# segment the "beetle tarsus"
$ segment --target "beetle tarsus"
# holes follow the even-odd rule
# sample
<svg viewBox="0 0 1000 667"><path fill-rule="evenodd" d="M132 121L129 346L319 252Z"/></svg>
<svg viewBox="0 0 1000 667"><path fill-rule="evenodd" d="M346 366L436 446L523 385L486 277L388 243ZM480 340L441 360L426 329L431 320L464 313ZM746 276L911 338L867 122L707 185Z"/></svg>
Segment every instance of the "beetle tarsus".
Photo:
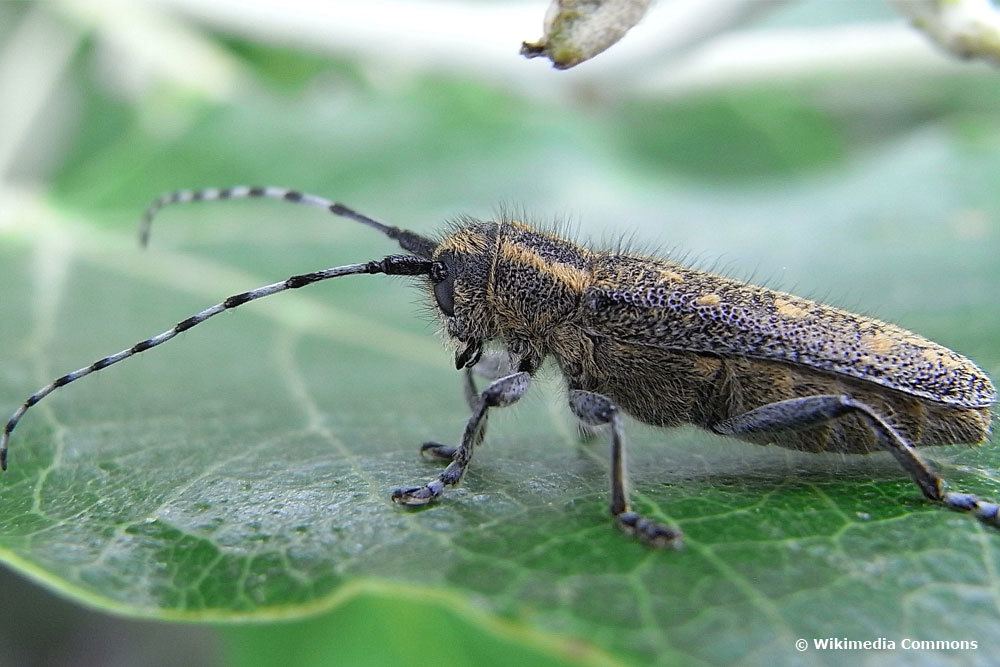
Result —
<svg viewBox="0 0 1000 667"><path fill-rule="evenodd" d="M1000 527L1000 507L997 503L981 500L972 494L953 492L946 492L941 501L948 507L958 511L971 512L980 520L990 526Z"/></svg>
<svg viewBox="0 0 1000 667"><path fill-rule="evenodd" d="M682 534L680 530L648 519L633 511L626 511L614 516L617 525L625 533L635 537L647 545L654 548L680 548L682 544Z"/></svg>
<svg viewBox="0 0 1000 667"><path fill-rule="evenodd" d="M439 480L435 480L423 486L400 487L394 490L391 495L392 502L411 507L417 507L429 504L438 498L443 492L444 484Z"/></svg>
<svg viewBox="0 0 1000 667"><path fill-rule="evenodd" d="M446 461L450 462L454 458L457 448L453 446L448 446L435 442L426 442L421 445L420 452L422 456L428 459L438 461Z"/></svg>
<svg viewBox="0 0 1000 667"><path fill-rule="evenodd" d="M478 399L466 426L460 446L453 451L450 464L432 481L421 487L402 487L392 491L392 501L406 505L425 505L440 496L445 486L454 486L460 482L471 459L473 451L480 439L479 434L489 409L493 407L504 407L517 402L526 391L531 382L529 374L523 372L512 374L496 380L484 390ZM433 451L436 445L442 450L450 449L434 443L425 443L421 451Z"/></svg>

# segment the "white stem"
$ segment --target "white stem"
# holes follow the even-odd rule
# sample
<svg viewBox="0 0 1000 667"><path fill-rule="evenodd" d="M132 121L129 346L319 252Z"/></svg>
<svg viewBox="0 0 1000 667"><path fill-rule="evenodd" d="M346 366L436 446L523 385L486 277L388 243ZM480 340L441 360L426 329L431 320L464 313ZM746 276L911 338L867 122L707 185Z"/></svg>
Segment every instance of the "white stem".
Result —
<svg viewBox="0 0 1000 667"><path fill-rule="evenodd" d="M768 79L786 81L823 75L870 73L889 81L900 74L917 73L923 76L950 76L963 73L963 65L938 54L918 34L899 22L871 23L804 29L736 30L780 3L766 0L676 0L655 5L641 23L610 52L568 72L557 72L541 63L525 61L516 54L522 39L539 21L541 3L470 3L453 0L367 0L363 2L321 2L314 0L212 0L145 0L219 29L261 41L315 49L355 58L365 65L376 83L400 74L431 69L450 72L531 97L577 96L580 90L610 98L655 95L682 96L712 88L729 88Z"/></svg>
<svg viewBox="0 0 1000 667"><path fill-rule="evenodd" d="M78 32L68 29L52 18L45 6L34 6L16 27L0 53L0 159L0 183L17 158L17 151L25 148L30 132L39 130L35 123L47 106L64 75L82 37ZM43 133L30 148L36 153L47 150L49 137Z"/></svg>

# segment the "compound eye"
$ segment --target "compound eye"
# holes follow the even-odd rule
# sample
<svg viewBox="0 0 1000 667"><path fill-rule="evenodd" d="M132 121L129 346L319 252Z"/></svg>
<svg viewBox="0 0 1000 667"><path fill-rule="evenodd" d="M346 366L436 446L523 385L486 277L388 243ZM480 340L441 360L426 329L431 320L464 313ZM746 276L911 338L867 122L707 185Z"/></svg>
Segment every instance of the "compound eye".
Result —
<svg viewBox="0 0 1000 667"><path fill-rule="evenodd" d="M454 273L450 270L446 270L444 278L434 285L434 294L438 306L445 315L450 316L454 316Z"/></svg>

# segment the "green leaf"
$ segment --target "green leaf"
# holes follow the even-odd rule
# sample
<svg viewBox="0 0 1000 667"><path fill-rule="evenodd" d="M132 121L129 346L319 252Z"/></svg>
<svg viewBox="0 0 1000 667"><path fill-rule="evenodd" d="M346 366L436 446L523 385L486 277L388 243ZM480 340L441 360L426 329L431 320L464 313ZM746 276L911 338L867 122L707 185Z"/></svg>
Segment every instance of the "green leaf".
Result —
<svg viewBox="0 0 1000 667"><path fill-rule="evenodd" d="M1000 648L1000 533L926 502L891 458L799 454L734 442L689 429L660 431L629 422L630 459L637 509L683 528L687 546L680 552L651 552L616 532L607 517L607 443L579 444L554 371L514 408L496 412L464 483L428 510L404 511L387 500L391 488L428 479L439 469L416 454L421 441L457 439L467 418L458 377L414 293L400 281L358 275L273 297L211 320L164 346L64 389L32 410L13 436L9 471L0 482L0 559L57 591L101 609L154 619L275 622L226 632L234 657L265 656L266 647L316 642L317 654L350 660L373 627L421 629L405 646L380 645L386 660L430 645L437 625L444 654L459 641L471 663L506 649L527 660L789 663L851 660L851 654L797 654L792 645L798 637L974 639L981 658ZM232 293L308 270L371 258L393 249L363 228L287 205L223 203L165 211L147 252L134 247L131 222L159 188L249 180L295 185L335 196L373 214L429 234L443 217L467 210L486 215L494 202L522 191L534 211L580 211L586 232L628 233L735 262L726 271L745 276L757 265L770 282L899 322L963 352L1000 377L1000 311L996 307L1000 161L981 142L998 134L997 120L975 115L975 134L941 125L903 129L877 151L825 167L824 178L804 176L732 188L705 181L701 191L634 167L626 140L620 162L611 161L592 137L615 137L616 119L557 118L487 90L443 84L385 96L351 88L334 107L319 96L290 102L261 92L227 108L190 109L191 126L179 140L164 139L127 113L117 129L85 138L54 181L57 200L23 198L0 238L4 315L0 320L0 400L11 408L53 377L153 334ZM993 443L980 449L946 448L926 452L954 488L1000 499L1000 458ZM710 122L683 141L719 151ZM832 155L806 146L785 175ZM783 142L771 155L794 151L797 142ZM442 114L461 109L461 127ZM942 653L905 653L930 662Z"/></svg>
<svg viewBox="0 0 1000 667"><path fill-rule="evenodd" d="M765 88L718 97L686 100L667 106L652 101L631 104L622 115L621 132L630 150L649 169L671 169L691 173L702 178L717 178L745 181L827 167L843 157L843 142L832 119L792 91ZM707 151L704 139L711 135L715 151ZM720 161L717 150L726 156Z"/></svg>

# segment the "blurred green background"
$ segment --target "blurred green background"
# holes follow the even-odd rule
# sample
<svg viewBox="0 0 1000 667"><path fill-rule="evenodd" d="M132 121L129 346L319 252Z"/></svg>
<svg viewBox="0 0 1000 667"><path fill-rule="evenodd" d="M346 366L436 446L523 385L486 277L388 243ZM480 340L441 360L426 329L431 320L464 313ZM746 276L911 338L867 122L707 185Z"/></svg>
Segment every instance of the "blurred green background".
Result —
<svg viewBox="0 0 1000 667"><path fill-rule="evenodd" d="M275 183L329 196L393 224L430 234L461 213L487 218L506 205L541 223L564 220L598 246L625 235L673 257L898 322L967 355L1000 378L1000 80L995 69L942 56L881 2L760 2L751 16L677 37L673 11L719 13L724 4L663 2L618 47L568 73L516 57L519 40L538 37L545 3L82 2L0 2L0 404L11 409L50 378L151 335L230 294L310 270L383 256L395 248L369 230L309 209L268 202L226 202L164 210L145 252L134 242L137 219L153 196L182 187ZM163 347L74 385L32 410L14 435L9 472L0 480L1 664L239 665L436 663L445 664L988 664L1000 646L1000 536L971 518L928 505L889 457L810 456L741 444L685 428L665 433L629 423L636 504L641 511L682 527L689 541L681 553L650 552L615 533L606 517L606 443L577 444L560 383L551 371L515 409L498 413L463 485L427 511L402 512L387 500L390 488L431 477L437 469L417 456L419 442L458 438L466 416L458 377L417 292L399 281L358 276L275 297L210 322ZM941 448L928 454L955 488L1000 498L1000 457L994 445ZM796 652L798 637L975 640L976 651Z"/></svg>

